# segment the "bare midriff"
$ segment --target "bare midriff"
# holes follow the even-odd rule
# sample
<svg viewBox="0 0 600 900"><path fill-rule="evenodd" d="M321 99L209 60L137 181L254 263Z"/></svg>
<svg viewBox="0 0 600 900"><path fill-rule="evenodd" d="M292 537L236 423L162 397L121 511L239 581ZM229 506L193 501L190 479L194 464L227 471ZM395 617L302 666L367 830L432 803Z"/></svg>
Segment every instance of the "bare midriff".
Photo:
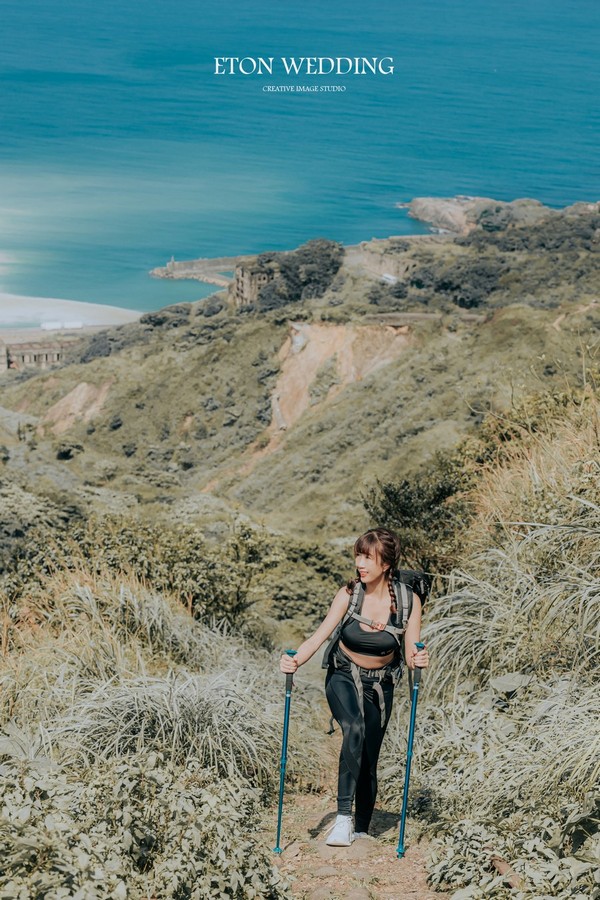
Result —
<svg viewBox="0 0 600 900"><path fill-rule="evenodd" d="M370 669L377 669L382 668L393 661L395 653L391 652L385 656L376 656L357 653L348 649L340 639L339 646L348 657L357 665L363 668Z"/></svg>

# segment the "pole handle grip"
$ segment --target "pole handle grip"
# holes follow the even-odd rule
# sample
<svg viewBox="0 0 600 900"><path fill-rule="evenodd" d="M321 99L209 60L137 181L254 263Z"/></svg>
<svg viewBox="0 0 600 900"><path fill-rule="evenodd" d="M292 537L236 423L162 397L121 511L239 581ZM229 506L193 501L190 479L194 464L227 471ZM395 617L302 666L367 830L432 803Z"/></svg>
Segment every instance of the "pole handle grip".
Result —
<svg viewBox="0 0 600 900"><path fill-rule="evenodd" d="M293 685L293 674L286 674L286 693L291 692ZM297 652L296 650L288 649L284 652L291 657L295 656Z"/></svg>
<svg viewBox="0 0 600 900"><path fill-rule="evenodd" d="M415 667L413 677L413 685L419 685L420 683L422 668L420 667ZM418 650L421 650L425 648L425 643L421 642L414 643Z"/></svg>

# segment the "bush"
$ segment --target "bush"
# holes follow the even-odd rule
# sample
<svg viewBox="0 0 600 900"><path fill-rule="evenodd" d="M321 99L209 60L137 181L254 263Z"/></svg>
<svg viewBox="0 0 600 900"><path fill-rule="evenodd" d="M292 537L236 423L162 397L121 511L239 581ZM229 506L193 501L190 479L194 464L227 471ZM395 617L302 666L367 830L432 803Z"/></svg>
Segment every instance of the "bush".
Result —
<svg viewBox="0 0 600 900"><path fill-rule="evenodd" d="M503 877L493 868L492 857L502 857L522 880L520 892L509 896L593 897L600 844L600 696L597 683L600 658L600 486L597 463L600 406L589 389L564 402L558 394L525 399L517 419L488 419L486 441L480 441L488 461L470 495L476 515L462 535L462 567L451 572L447 593L431 601L423 630L433 659L422 688L415 742L416 764L413 781L413 814L421 819L421 829L434 828L441 837L434 842L429 874L433 885L462 890L456 895L465 898L509 897ZM405 753L407 709L397 705L383 757L382 797L390 803L400 804L402 785L397 776L398 761Z"/></svg>
<svg viewBox="0 0 600 900"><path fill-rule="evenodd" d="M175 328L187 324L189 320L192 308L191 303L182 303L165 307L159 311L146 313L140 317L140 324L145 325L149 325L153 328Z"/></svg>
<svg viewBox="0 0 600 900"><path fill-rule="evenodd" d="M2 882L0 897L6 900L41 900L45 897L85 896L89 900L122 900L152 897L195 900L210 898L289 898L289 890L253 836L258 812L258 795L231 772L226 780L216 780L215 773L190 760L185 770L165 761L156 753L141 753L136 757L79 771L74 779L57 768L45 769L38 764L10 762L0 766L0 851Z"/></svg>
<svg viewBox="0 0 600 900"><path fill-rule="evenodd" d="M472 475L465 468L460 453L442 453L438 451L429 467L414 477L397 482L378 482L364 498L364 505L372 521L382 523L397 532L402 542L403 554L408 563L426 571L447 570L454 559L457 535L467 522L472 512L465 492L472 482Z"/></svg>
<svg viewBox="0 0 600 900"><path fill-rule="evenodd" d="M372 521L385 523L399 533L409 562L421 568L446 572L457 563L460 547L465 544L465 534L476 508L472 493L483 478L542 440L575 411L585 418L589 396L585 389L550 391L528 395L513 403L512 409L501 412L489 412L483 416L473 434L463 439L455 451L435 454L429 465L412 478L396 482L377 482L362 499ZM472 536L471 546L478 543L477 534Z"/></svg>
<svg viewBox="0 0 600 900"><path fill-rule="evenodd" d="M62 532L51 532L44 527L30 529L27 540L16 545L1 584L10 597L17 598L28 586L40 583L40 577L62 569L87 569L92 572L108 571L131 574L156 590L175 594L197 618L225 620L238 626L245 612L263 596L257 576L261 575L278 561L264 535L244 525L234 527L229 537L217 546L208 545L199 529L191 527L155 525L131 518L93 517Z"/></svg>
<svg viewBox="0 0 600 900"><path fill-rule="evenodd" d="M111 355L113 346L108 332L102 332L93 335L87 340L87 344L80 356L80 363L88 363L95 359L107 357Z"/></svg>
<svg viewBox="0 0 600 900"><path fill-rule="evenodd" d="M344 253L342 245L326 239L316 239L308 242L295 251L279 254L275 258L271 255L258 258L258 263L262 260L269 273L276 273L274 279L264 286L259 293L259 308L264 311L278 308L289 303L294 303L302 300L321 297L331 284L341 265Z"/></svg>
<svg viewBox="0 0 600 900"><path fill-rule="evenodd" d="M225 777L232 770L269 792L276 786L281 745L281 696L272 690L278 671L270 653L247 646L238 629L231 635L226 628L211 628L194 620L175 602L148 591L133 582L104 575L94 578L81 572L57 575L46 582L42 596L2 607L4 657L0 657L0 723L18 723L24 734L18 741L28 757L36 754L32 748L40 747L52 758L76 767L152 749L182 765L193 756ZM297 690L292 731L297 736L289 760L289 775L312 784L319 780L320 732L315 728L311 691ZM32 727L37 736L28 736Z"/></svg>

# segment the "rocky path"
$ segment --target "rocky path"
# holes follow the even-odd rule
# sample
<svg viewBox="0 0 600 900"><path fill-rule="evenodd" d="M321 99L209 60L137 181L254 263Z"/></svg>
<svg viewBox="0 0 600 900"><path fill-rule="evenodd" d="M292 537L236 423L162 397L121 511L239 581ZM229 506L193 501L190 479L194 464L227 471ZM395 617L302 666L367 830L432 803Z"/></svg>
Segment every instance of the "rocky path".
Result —
<svg viewBox="0 0 600 900"><path fill-rule="evenodd" d="M411 839L410 826L407 830L407 854L401 861L395 856L398 837L398 814L377 810L372 825L373 837L358 839L348 848L329 847L325 842L327 830L335 818L335 800L331 791L319 794L291 794L286 797L281 844L283 852L275 864L291 883L294 897L298 900L441 900L450 896L432 891L427 885L424 861L426 846ZM263 839L271 848L275 845L276 825L276 809L264 823Z"/></svg>
<svg viewBox="0 0 600 900"><path fill-rule="evenodd" d="M330 788L318 794L288 793L285 798L281 841L282 855L273 855L275 864L290 883L295 900L443 900L449 896L428 889L425 868L426 844L417 842L411 835L410 822L407 829L407 852L403 860L396 857L398 838L398 813L376 809L371 828L373 837L359 838L349 847L328 847L325 842L328 830L335 818L335 792ZM261 838L270 849L274 847L277 827L277 811L275 807L264 819Z"/></svg>

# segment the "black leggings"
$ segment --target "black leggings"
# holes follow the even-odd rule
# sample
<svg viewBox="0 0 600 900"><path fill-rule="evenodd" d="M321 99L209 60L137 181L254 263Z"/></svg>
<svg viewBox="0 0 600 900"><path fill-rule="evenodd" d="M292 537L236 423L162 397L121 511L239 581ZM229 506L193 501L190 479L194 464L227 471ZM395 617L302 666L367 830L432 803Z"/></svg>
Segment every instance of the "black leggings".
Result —
<svg viewBox="0 0 600 900"><path fill-rule="evenodd" d="M349 664L339 668L329 668L326 680L326 696L333 715L342 729L343 737L339 763L338 788L338 815L351 815L353 799L355 802L355 831L367 833L377 796L377 765L381 746L391 712L394 686L390 676L380 683L375 679L361 672L364 714L361 710L358 690ZM383 712L380 704L383 695ZM382 695L376 687L380 684Z"/></svg>

